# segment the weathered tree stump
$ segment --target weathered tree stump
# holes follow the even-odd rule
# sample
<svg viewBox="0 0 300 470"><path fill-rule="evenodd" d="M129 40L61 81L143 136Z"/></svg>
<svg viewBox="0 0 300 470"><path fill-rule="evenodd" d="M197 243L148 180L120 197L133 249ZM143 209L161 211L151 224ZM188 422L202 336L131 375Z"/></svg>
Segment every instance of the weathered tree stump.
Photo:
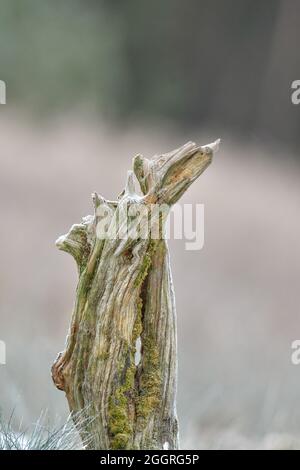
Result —
<svg viewBox="0 0 300 470"><path fill-rule="evenodd" d="M52 368L53 380L58 389L64 390L72 413L81 412L85 415L86 431L91 437L89 447L93 449L178 449L178 427L176 411L177 364L176 316L175 303L167 244L163 234L165 219L169 209L176 202L192 183L209 165L219 142L202 147L190 142L180 148L149 160L139 155L133 159L133 171L129 172L125 189L116 201L109 201L93 193L94 215L84 218L80 224L73 225L68 234L59 238L56 243L59 249L70 253L77 262L79 278L74 309L64 352L59 354ZM134 186L138 183L140 187L137 192ZM128 225L124 229L124 219Z"/></svg>

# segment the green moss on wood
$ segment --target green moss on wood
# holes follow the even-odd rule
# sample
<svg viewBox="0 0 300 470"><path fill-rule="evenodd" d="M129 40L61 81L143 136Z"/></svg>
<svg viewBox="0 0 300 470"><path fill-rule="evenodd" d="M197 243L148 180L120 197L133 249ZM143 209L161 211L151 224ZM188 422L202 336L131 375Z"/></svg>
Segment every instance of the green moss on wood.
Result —
<svg viewBox="0 0 300 470"><path fill-rule="evenodd" d="M161 399L161 379L159 353L154 336L148 336L147 338L143 337L143 374L142 372L139 388L139 395L136 404L136 411L137 417L142 418L142 421L146 421L150 415L154 412L156 408L159 404Z"/></svg>
<svg viewBox="0 0 300 470"><path fill-rule="evenodd" d="M109 353L107 352L103 352L99 354L99 359L104 361L108 359L109 357Z"/></svg>
<svg viewBox="0 0 300 470"><path fill-rule="evenodd" d="M110 449L126 449L132 440L133 434L133 416L130 407L130 403L132 402L134 393L134 386L135 368L134 364L131 364L126 371L124 382L116 389L109 401L108 412L108 422L109 432L111 436L110 445Z"/></svg>
<svg viewBox="0 0 300 470"><path fill-rule="evenodd" d="M137 303L137 309L136 318L133 329L132 336L132 346L134 349L134 354L136 351L135 352L135 347L137 339L141 336L143 327L142 322L142 312L143 302L139 295L139 297Z"/></svg>
<svg viewBox="0 0 300 470"><path fill-rule="evenodd" d="M153 240L151 240L147 252L144 258L138 275L135 282L135 287L140 288L139 295L137 301L136 317L132 333L131 344L128 345L126 356L122 361L123 366L119 368L118 378L116 382L122 384L117 387L109 401L108 412L108 422L110 438L110 449L126 449L132 446L135 420L139 418L140 423L144 425L146 421L160 403L161 395L161 379L159 359L159 353L154 336L143 337L143 302L141 294L142 286L147 276L152 263L152 259L156 246ZM143 367L139 382L136 380L137 367L135 364L136 342L141 335L142 339L143 361Z"/></svg>
<svg viewBox="0 0 300 470"><path fill-rule="evenodd" d="M137 325L139 334L135 333L135 338L141 335L142 341L142 353L143 357L142 370L138 388L135 406L136 410L136 417L145 422L152 413L153 413L160 402L161 396L161 375L160 368L159 353L154 335L147 331L143 334L143 322L146 319L142 319L143 301L141 295L142 285L148 274L157 245L155 241L151 239L147 252L145 256L138 276L136 280L137 285L141 288L138 303Z"/></svg>
<svg viewBox="0 0 300 470"><path fill-rule="evenodd" d="M141 287L148 274L150 268L152 263L152 257L155 251L156 247L155 241L151 240L147 251L144 257L139 271L134 283L134 287Z"/></svg>
<svg viewBox="0 0 300 470"><path fill-rule="evenodd" d="M147 252L142 262L142 264L138 274L135 280L134 287L140 287L142 284L147 275L149 269L151 265L151 257L149 253Z"/></svg>

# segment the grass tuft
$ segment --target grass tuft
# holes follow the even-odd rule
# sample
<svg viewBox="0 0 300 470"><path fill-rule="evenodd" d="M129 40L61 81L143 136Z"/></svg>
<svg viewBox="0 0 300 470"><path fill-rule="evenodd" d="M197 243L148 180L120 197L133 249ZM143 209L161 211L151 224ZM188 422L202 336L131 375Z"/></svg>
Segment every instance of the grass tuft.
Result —
<svg viewBox="0 0 300 470"><path fill-rule="evenodd" d="M47 413L42 413L40 417L34 425L24 430L20 422L18 430L13 424L14 413L12 413L9 419L5 421L0 412L0 450L76 450L86 448L90 442L90 438L84 430L86 427L86 419L80 412L74 416L77 424L77 428L75 428L71 414L65 423L51 428L46 424L47 420Z"/></svg>

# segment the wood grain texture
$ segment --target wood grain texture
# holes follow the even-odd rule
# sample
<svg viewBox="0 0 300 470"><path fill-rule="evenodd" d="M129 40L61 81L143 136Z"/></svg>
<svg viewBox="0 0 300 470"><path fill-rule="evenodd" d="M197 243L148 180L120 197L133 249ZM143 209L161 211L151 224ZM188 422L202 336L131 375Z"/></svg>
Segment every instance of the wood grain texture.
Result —
<svg viewBox="0 0 300 470"><path fill-rule="evenodd" d="M80 224L73 225L68 233L56 241L58 248L71 254L77 263L79 278L75 303L65 349L57 358L52 367L52 377L57 388L65 392L71 412L83 412L86 416L86 430L91 436L90 449L177 449L179 445L176 408L177 360L176 309L167 242L164 238L164 222L170 208L210 163L218 142L202 147L190 142L180 148L149 160L139 155L133 159L133 171L129 172L125 188L116 201L109 201L93 193L94 215L84 218ZM130 213L132 207L140 207L146 219ZM159 211L153 215L154 203L165 208L164 215ZM124 227L121 222L125 214L127 229L124 237ZM143 236L135 236L143 224ZM102 227L104 220L106 229L104 238ZM151 216L151 223L145 223ZM153 232L159 235L153 238Z"/></svg>

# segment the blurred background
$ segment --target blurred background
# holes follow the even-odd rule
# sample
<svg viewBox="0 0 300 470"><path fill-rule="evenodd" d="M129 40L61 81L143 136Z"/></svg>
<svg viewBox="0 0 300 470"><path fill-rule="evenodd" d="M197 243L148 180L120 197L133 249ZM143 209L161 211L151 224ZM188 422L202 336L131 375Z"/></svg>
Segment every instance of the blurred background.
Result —
<svg viewBox="0 0 300 470"><path fill-rule="evenodd" d="M167 0L163 2L90 0L1 0L0 31L0 79L7 83L7 105L0 105L0 203L2 223L0 250L0 339L7 343L7 365L0 365L1 409L7 417L14 408L16 417L27 425L35 421L42 410L48 410L50 420L64 419L68 412L65 397L52 386L50 367L56 355L63 347L75 295L77 276L74 260L54 247L54 240L92 210L90 194L95 190L107 198L115 198L122 188L132 157L139 152L149 157L173 149L191 139L203 145L221 136L223 144L212 165L182 198L181 203L205 203L205 245L202 251L186 251L184 241L171 240L170 246L178 313L179 367L178 410L181 427L181 447L186 448L300 448L300 368L291 364L291 342L300 338L299 305L300 255L299 248L300 218L300 107L291 103L291 83L300 78L300 0Z"/></svg>

